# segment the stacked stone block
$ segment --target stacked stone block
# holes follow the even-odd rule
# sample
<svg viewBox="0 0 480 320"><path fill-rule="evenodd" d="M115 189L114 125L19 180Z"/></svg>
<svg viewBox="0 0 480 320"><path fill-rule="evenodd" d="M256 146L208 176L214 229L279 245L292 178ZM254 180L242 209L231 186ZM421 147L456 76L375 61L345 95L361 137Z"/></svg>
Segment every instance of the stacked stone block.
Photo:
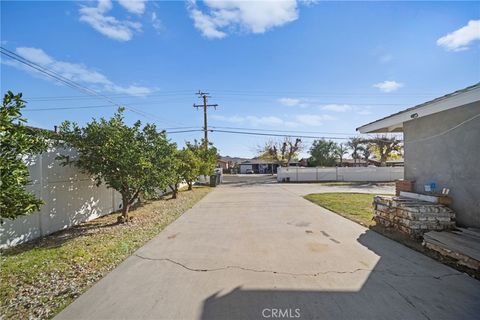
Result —
<svg viewBox="0 0 480 320"><path fill-rule="evenodd" d="M434 230L438 231L452 229L455 225L455 215L454 211L444 205L423 201L401 197L393 196L374 196L374 219L377 224L396 229L414 238L420 238L426 232Z"/></svg>
<svg viewBox="0 0 480 320"><path fill-rule="evenodd" d="M395 183L396 196L400 196L400 192L404 191L405 192L413 192L415 187L415 181L405 180L396 180Z"/></svg>

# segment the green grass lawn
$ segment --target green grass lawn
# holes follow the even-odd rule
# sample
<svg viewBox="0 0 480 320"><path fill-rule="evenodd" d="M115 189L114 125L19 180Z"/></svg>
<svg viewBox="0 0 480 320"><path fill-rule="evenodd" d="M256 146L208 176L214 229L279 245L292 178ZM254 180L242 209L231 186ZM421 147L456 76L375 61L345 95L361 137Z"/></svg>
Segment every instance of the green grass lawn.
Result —
<svg viewBox="0 0 480 320"><path fill-rule="evenodd" d="M315 182L318 184L324 186L349 186L368 185L366 184L381 186L394 186L395 182L361 182L341 181L324 181L320 182Z"/></svg>
<svg viewBox="0 0 480 320"><path fill-rule="evenodd" d="M176 200L166 199L148 202L130 213L134 220L126 224L116 224L118 214L111 214L51 235L37 241L23 245L1 252L0 263L0 319L8 319L51 318L102 277L196 203L211 190L207 186L189 191L180 192Z"/></svg>
<svg viewBox="0 0 480 320"><path fill-rule="evenodd" d="M376 223L372 220L373 216L373 209L372 205L374 194L354 193L318 193L316 194L310 194L305 196L304 198L314 203L338 214L365 226L372 226Z"/></svg>
<svg viewBox="0 0 480 320"><path fill-rule="evenodd" d="M339 181L323 181L321 182L316 182L317 184L325 186L345 186L357 185L361 184L357 182Z"/></svg>

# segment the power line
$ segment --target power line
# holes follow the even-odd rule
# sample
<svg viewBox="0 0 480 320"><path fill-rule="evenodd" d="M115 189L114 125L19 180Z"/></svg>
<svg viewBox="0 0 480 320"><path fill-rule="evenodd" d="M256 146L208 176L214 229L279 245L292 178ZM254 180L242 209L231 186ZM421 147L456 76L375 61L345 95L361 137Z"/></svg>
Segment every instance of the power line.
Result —
<svg viewBox="0 0 480 320"><path fill-rule="evenodd" d="M338 140L347 140L350 138L346 137L341 137L321 136L299 135L276 134L274 133L255 132L237 131L227 130L209 129L210 132L218 132L223 133L238 134L249 135L262 136L283 137L294 137L298 138L315 139Z"/></svg>
<svg viewBox="0 0 480 320"><path fill-rule="evenodd" d="M249 128L241 127L232 127L214 126L210 126L211 128L222 129L246 130L248 131L275 132L296 133L318 134L333 134L344 135L353 136L358 134L356 133L349 133L329 132L309 131L289 130L266 129Z"/></svg>
<svg viewBox="0 0 480 320"><path fill-rule="evenodd" d="M94 90L78 84L71 80L61 75L54 71L52 71L29 60L3 47L0 47L0 52L5 55L12 59L30 67L50 77L71 87L81 91L89 95L95 95L102 98L115 105L118 105L109 98L99 93Z"/></svg>
<svg viewBox="0 0 480 320"><path fill-rule="evenodd" d="M278 91L270 90L247 90L249 91L241 90L215 89L209 88L209 90L213 90L218 93L227 94L232 94L243 95L241 94L250 95L286 95L284 94L292 95L304 95L327 96L327 95L334 96L343 96L347 95L356 96L385 96L381 93L356 93L334 92L308 91L302 91L282 90ZM425 92L420 93L390 93L389 96L417 96L438 95L442 93Z"/></svg>
<svg viewBox="0 0 480 320"><path fill-rule="evenodd" d="M41 111L63 110L82 109L101 108L107 108L117 107L113 105L98 105L96 106L87 106L67 107L62 107L42 108L31 108L29 107L22 110L24 111L28 111L32 112Z"/></svg>
<svg viewBox="0 0 480 320"><path fill-rule="evenodd" d="M213 90L217 93L217 97L222 96L243 96L256 97L260 96L269 97L276 97L283 96L287 94L291 94L299 96L322 97L344 97L348 96L359 97L386 97L382 94L347 93L343 92L333 93L334 92L327 93L317 92L287 91L249 91L227 90ZM160 96L190 96L191 89L185 89L183 90L174 90L164 91L147 94L145 96L151 97ZM90 97L80 96L75 96L72 95L68 96L49 96L29 97L33 101L42 100L83 99L87 99ZM409 94L401 93L390 93L388 97L398 97L439 95L441 93L413 93ZM131 97L131 95L120 93L116 94L111 94L109 95L118 98L127 97Z"/></svg>
<svg viewBox="0 0 480 320"><path fill-rule="evenodd" d="M185 133L190 132L194 132L205 131L202 129L190 129L192 130L187 130L171 131L166 131L167 134Z"/></svg>
<svg viewBox="0 0 480 320"><path fill-rule="evenodd" d="M42 96L40 97L28 97L29 101L53 101L62 100L60 101L69 100L86 100L95 98L96 97L82 96ZM183 96L188 97L192 95L189 93L175 93L161 92L163 93L151 94L147 94L143 96L136 96L141 98L148 97L168 97ZM133 96L130 94L110 94L109 96L116 98L130 98Z"/></svg>
<svg viewBox="0 0 480 320"><path fill-rule="evenodd" d="M107 96L100 93L92 89L77 83L74 81L67 78L56 72L44 67L21 56L5 48L0 46L0 53L16 61L21 63L42 73L72 88L80 91L86 94L91 96L95 96L103 99L112 104L113 106L120 107L121 105L115 102ZM130 106L123 106L128 110L132 112L143 116L147 118L155 118L161 122L166 122L159 118L154 115L147 113Z"/></svg>
<svg viewBox="0 0 480 320"><path fill-rule="evenodd" d="M255 132L238 131L226 130L211 129L208 131L213 132L227 133L234 134L253 135L258 136L262 136L283 137L291 137L293 136L298 138L302 138L323 139L335 139L342 140L349 139L345 137L325 137L319 136L299 135L295 135L277 134L273 133Z"/></svg>

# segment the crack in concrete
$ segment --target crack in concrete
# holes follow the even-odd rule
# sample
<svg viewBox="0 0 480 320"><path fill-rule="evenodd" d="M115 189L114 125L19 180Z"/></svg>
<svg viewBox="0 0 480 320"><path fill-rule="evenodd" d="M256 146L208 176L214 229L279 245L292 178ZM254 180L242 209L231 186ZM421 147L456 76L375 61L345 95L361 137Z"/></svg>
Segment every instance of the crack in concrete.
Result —
<svg viewBox="0 0 480 320"><path fill-rule="evenodd" d="M429 278L433 278L439 280L445 277L455 276L462 275L462 273L451 273L438 276L428 275L404 274L395 273L389 270L382 270L361 268L357 268L353 270L349 271L338 271L334 270L322 271L314 273L295 273L279 271L264 269L257 269L239 266L232 265L228 265L223 267L213 268L193 268L172 259L168 258L154 258L142 256L135 253L133 255L141 259L153 261L164 261L169 262L190 271L197 272L212 272L226 270L230 269L234 269L252 272L263 273L270 273L280 275L314 277L321 275L332 274L352 274L363 271L368 272L384 273L392 275L398 277Z"/></svg>
<svg viewBox="0 0 480 320"><path fill-rule="evenodd" d="M385 281L382 281L392 289L402 298L411 306L416 310L420 312L427 320L431 320L431 319L425 312L418 308L417 307L414 302L410 300L407 296L403 294L392 285L389 283Z"/></svg>

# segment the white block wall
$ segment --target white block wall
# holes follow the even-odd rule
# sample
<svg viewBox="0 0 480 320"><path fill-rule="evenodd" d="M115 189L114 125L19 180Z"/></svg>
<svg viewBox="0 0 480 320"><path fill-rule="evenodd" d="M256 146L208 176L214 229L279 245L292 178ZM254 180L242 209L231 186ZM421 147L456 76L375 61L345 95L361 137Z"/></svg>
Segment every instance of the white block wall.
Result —
<svg viewBox="0 0 480 320"><path fill-rule="evenodd" d="M0 226L0 248L12 246L64 229L88 220L94 219L119 209L121 204L121 197L119 193L112 189L107 188L104 183L98 188L94 181L87 175L80 173L78 169L72 166L61 166L55 158L58 154L57 150L50 151L26 160L29 166L30 177L32 184L27 189L35 194L45 202L40 211L29 215L21 216L13 220L6 220ZM75 151L70 150L61 154L75 155Z"/></svg>
<svg viewBox="0 0 480 320"><path fill-rule="evenodd" d="M281 182L285 179L289 178L290 182L304 182L327 181L340 181L365 182L369 181L374 182L386 182L404 178L404 167L333 167L323 168L319 167L315 168L295 167L279 167L277 174L277 181Z"/></svg>

